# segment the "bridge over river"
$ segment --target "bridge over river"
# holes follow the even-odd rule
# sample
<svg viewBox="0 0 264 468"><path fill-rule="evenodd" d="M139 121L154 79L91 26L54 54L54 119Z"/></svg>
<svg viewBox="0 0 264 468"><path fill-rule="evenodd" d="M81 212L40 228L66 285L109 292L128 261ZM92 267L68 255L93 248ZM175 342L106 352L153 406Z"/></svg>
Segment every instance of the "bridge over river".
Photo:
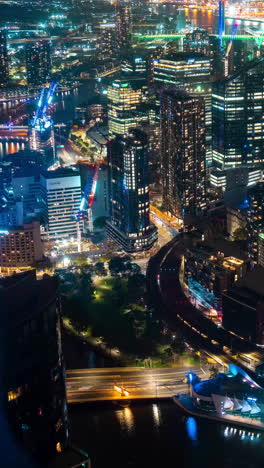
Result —
<svg viewBox="0 0 264 468"><path fill-rule="evenodd" d="M167 398L171 397L176 394L188 391L188 387L184 380L187 373L191 370L202 378L209 378L208 371L197 365L192 367L157 368L123 367L67 370L67 399L69 404L78 403L83 403L99 401L107 401L125 399L144 399ZM124 388L126 393L122 396L119 389Z"/></svg>

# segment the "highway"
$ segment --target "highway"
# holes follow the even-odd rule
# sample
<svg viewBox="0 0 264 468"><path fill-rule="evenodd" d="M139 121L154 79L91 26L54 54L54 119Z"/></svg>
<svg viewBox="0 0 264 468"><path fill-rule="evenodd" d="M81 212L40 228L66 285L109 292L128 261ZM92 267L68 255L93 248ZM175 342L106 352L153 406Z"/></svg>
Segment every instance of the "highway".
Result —
<svg viewBox="0 0 264 468"><path fill-rule="evenodd" d="M116 400L125 399L168 398L178 393L187 391L188 387L184 380L187 373L190 369L202 378L208 378L206 371L198 366L190 368L186 367L172 368L160 368L154 369L136 367L132 368L125 367L94 369L79 369L67 371L67 399L69 404L76 403L82 403L96 401ZM122 387L129 393L122 397L120 392L113 387Z"/></svg>

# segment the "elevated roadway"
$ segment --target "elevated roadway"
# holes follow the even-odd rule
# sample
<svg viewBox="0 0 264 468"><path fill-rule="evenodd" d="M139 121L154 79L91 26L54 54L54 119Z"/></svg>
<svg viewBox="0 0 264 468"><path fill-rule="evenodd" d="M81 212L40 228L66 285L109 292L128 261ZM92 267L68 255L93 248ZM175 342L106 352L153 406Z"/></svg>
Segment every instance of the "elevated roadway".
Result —
<svg viewBox="0 0 264 468"><path fill-rule="evenodd" d="M150 259L147 271L147 279L149 292L154 306L168 323L172 331L177 329L181 330L188 343L195 349L203 351L224 365L233 362L246 370L252 378L256 378L254 370L254 366L250 363L246 363L239 357L243 355L254 357L254 365L264 362L264 354L261 349L240 337L217 325L202 315L191 303L185 295L182 286L182 279L183 272L182 265L183 255L186 248L190 245L191 239L188 234L180 233L177 237L164 246L155 256Z"/></svg>

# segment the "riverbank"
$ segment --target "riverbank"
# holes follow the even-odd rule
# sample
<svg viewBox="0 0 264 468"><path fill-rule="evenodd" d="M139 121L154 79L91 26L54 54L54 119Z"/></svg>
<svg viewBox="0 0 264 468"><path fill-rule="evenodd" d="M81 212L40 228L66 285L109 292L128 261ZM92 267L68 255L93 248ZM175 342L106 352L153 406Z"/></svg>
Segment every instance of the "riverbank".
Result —
<svg viewBox="0 0 264 468"><path fill-rule="evenodd" d="M202 411L197 408L193 405L192 399L187 395L178 395L172 398L172 399L177 406L187 415L208 420L226 425L228 424L234 426L252 431L258 431L264 432L264 423L256 419L252 419L245 417L233 415L227 413L220 415L215 412L208 412Z"/></svg>

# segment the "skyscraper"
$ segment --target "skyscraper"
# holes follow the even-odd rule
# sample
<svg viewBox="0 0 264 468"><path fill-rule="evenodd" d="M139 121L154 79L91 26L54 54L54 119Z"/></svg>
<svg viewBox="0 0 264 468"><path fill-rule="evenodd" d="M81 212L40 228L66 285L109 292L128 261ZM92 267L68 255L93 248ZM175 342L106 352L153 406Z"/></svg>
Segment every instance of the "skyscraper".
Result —
<svg viewBox="0 0 264 468"><path fill-rule="evenodd" d="M209 167L212 162L212 95L211 72L211 67L210 58L200 53L190 52L182 52L184 53L169 54L168 56L153 60L153 74L154 86L162 88L165 86L170 87L175 86L179 89L183 89L189 94L203 98L205 102L205 114L206 136L206 163Z"/></svg>
<svg viewBox="0 0 264 468"><path fill-rule="evenodd" d="M141 89L137 87L133 88L131 84L127 81L121 80L117 80L108 86L108 90L107 94L108 100L108 127L110 136L119 135L123 135L131 128L135 128L137 125L137 108L141 101L142 97Z"/></svg>
<svg viewBox="0 0 264 468"><path fill-rule="evenodd" d="M9 76L8 69L8 63L7 48L6 37L6 33L3 29L0 32L0 87L6 86L8 83Z"/></svg>
<svg viewBox="0 0 264 468"><path fill-rule="evenodd" d="M264 231L264 182L258 182L255 186L250 188L248 192L248 199L247 220L248 242L248 251L250 256L253 261L257 262L258 258L258 250L259 234Z"/></svg>
<svg viewBox="0 0 264 468"><path fill-rule="evenodd" d="M187 214L195 215L203 211L206 205L206 180L205 157L205 114L204 103L201 98L190 96L187 93L173 90L165 90L161 96L161 167L163 198L163 203L165 210L175 216L183 218Z"/></svg>
<svg viewBox="0 0 264 468"><path fill-rule="evenodd" d="M26 60L27 80L28 84L34 86L38 86L46 83L49 81L51 72L51 54L50 43L47 41L39 41L34 43L30 43L26 45Z"/></svg>
<svg viewBox="0 0 264 468"><path fill-rule="evenodd" d="M116 7L116 30L117 46L120 51L123 49L128 49L131 44L131 32L132 26L131 9L129 0L118 0Z"/></svg>
<svg viewBox="0 0 264 468"><path fill-rule="evenodd" d="M73 238L77 239L78 233L77 216L81 201L81 184L79 171L68 168L66 169L59 169L52 171L43 172L40 179L44 208L44 213L45 231L43 231L42 236L44 240L51 240ZM79 221L80 229L82 229L83 222Z"/></svg>
<svg viewBox="0 0 264 468"><path fill-rule="evenodd" d="M39 457L43 460L48 456L62 449L68 438L68 422L65 383L65 374L61 341L61 314L57 280L53 276L37 281L35 269L30 271L0 279L0 297L1 319L0 335L1 341L1 382L1 402L4 397L10 427L19 439L23 443Z"/></svg>
<svg viewBox="0 0 264 468"><path fill-rule="evenodd" d="M212 99L213 168L211 179L211 185L225 189L226 181L226 176L223 171L229 170L233 168L240 168L245 167L250 169L255 168L264 161L264 122L263 118L264 108L264 58L258 59L251 62L237 73L223 80L218 81L213 84Z"/></svg>
<svg viewBox="0 0 264 468"><path fill-rule="evenodd" d="M55 139L54 133L53 124L52 120L46 117L45 119L40 118L33 122L29 125L29 145L30 149L36 151L42 155L40 161L42 165L48 167L54 163L55 158L56 154Z"/></svg>
<svg viewBox="0 0 264 468"><path fill-rule="evenodd" d="M110 219L107 225L107 234L113 239L127 252L134 252L147 250L151 248L157 239L157 232L155 226L150 223L148 172L148 147L146 134L140 130L135 129L122 136L118 136L108 144L109 187L110 211Z"/></svg>

